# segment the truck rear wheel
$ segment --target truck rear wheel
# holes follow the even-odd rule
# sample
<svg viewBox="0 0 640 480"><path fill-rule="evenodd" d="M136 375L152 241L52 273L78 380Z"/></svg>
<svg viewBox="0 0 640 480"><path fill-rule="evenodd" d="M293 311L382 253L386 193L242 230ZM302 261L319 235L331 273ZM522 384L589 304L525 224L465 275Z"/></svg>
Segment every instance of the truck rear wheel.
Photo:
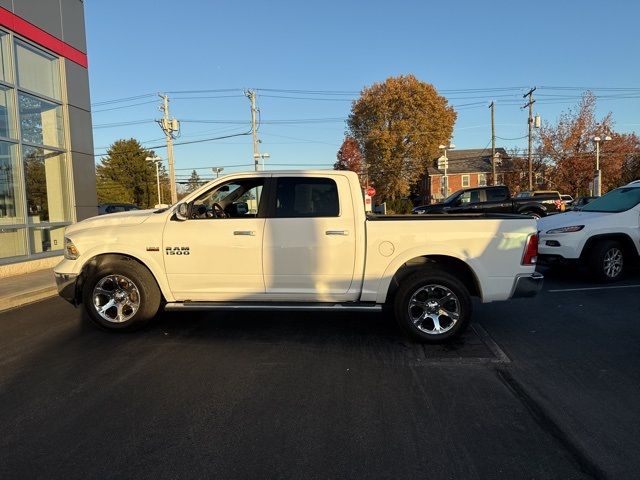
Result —
<svg viewBox="0 0 640 480"><path fill-rule="evenodd" d="M528 210L526 211L521 212L522 215L532 216L535 220L542 218L542 214L541 213L537 211Z"/></svg>
<svg viewBox="0 0 640 480"><path fill-rule="evenodd" d="M602 282L614 282L620 280L623 274L625 265L625 259L624 250L621 244L614 240L608 240L597 243L591 250L589 254L589 266L592 273L596 279Z"/></svg>
<svg viewBox="0 0 640 480"><path fill-rule="evenodd" d="M395 317L400 326L412 339L426 343L441 343L454 339L463 333L468 326L472 312L470 295L463 283L454 276L440 270L431 268L422 270L407 277L401 284L397 292L394 303Z"/></svg>
<svg viewBox="0 0 640 480"><path fill-rule="evenodd" d="M89 272L83 286L82 295L84 308L90 319L99 326L107 330L128 331L140 328L153 318L157 312L161 301L161 295L156 282L151 273L143 266L134 260L122 257L107 259Z"/></svg>

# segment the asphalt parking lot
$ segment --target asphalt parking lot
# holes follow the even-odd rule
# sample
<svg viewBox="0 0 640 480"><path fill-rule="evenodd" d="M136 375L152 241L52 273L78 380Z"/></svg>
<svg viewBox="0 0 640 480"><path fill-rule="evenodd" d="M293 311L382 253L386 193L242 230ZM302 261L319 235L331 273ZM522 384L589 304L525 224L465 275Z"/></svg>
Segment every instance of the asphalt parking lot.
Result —
<svg viewBox="0 0 640 480"><path fill-rule="evenodd" d="M640 469L640 306L640 275L634 274L616 286L601 288L577 273L547 272L544 290L537 298L476 306L474 324L462 340L446 346L422 346L407 341L388 317L372 314L163 314L153 326L137 334L119 335L104 333L82 323L80 312L57 297L0 314L0 478L411 478L633 478Z"/></svg>

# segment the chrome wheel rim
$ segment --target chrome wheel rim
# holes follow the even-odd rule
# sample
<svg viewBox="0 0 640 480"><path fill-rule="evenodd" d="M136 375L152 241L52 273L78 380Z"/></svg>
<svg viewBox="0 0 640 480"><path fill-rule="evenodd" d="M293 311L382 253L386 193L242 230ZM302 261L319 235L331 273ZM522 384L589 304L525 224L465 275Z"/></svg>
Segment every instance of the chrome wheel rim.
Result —
<svg viewBox="0 0 640 480"><path fill-rule="evenodd" d="M430 335L439 335L450 331L460 319L461 310L460 305L460 301L453 291L444 286L436 284L429 284L417 289L411 297L408 306L408 314L414 326L419 330Z"/></svg>
<svg viewBox="0 0 640 480"><path fill-rule="evenodd" d="M610 278L614 278L618 276L621 272L623 267L623 255L622 251L618 248L611 248L605 253L604 260L604 271L606 276Z"/></svg>
<svg viewBox="0 0 640 480"><path fill-rule="evenodd" d="M122 275L112 274L101 279L95 286L93 290L93 299L94 307L99 316L110 323L122 323L131 319L136 313L140 306L140 294L136 285L128 278Z"/></svg>

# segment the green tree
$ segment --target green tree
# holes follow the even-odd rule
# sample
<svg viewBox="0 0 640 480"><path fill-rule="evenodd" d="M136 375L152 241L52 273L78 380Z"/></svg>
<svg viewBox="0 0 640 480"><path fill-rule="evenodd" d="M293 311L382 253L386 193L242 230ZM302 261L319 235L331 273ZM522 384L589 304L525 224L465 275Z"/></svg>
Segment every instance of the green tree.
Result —
<svg viewBox="0 0 640 480"><path fill-rule="evenodd" d="M203 183L200 177L196 171L197 170L193 170L186 186L186 193L190 193L194 191L202 185Z"/></svg>
<svg viewBox="0 0 640 480"><path fill-rule="evenodd" d="M99 203L118 202L133 203L143 208L149 208L158 203L155 165L145 158L154 156L154 152L146 149L134 138L115 141L107 151L107 156L102 158L96 169L98 197Z"/></svg>
<svg viewBox="0 0 640 480"><path fill-rule="evenodd" d="M348 134L357 141L364 156L366 166L365 170L377 190L382 200L405 197L409 194L410 188L423 175L429 162L438 155L438 146L448 142L451 136L456 118L456 113L444 97L440 96L432 85L418 80L412 75L389 78L384 82L364 88L359 98L353 104L347 123Z"/></svg>

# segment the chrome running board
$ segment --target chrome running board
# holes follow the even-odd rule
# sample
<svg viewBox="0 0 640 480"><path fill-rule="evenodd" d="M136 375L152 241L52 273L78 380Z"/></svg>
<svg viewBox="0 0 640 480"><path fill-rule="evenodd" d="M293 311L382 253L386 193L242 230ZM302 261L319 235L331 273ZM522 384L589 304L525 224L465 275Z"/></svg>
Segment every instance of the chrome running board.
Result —
<svg viewBox="0 0 640 480"><path fill-rule="evenodd" d="M285 303L279 302L202 302L189 301L185 302L175 302L166 304L164 308L167 311L196 310L210 311L211 310L260 310L283 311L355 311L378 312L382 310L382 305L373 303L303 303L289 302Z"/></svg>

